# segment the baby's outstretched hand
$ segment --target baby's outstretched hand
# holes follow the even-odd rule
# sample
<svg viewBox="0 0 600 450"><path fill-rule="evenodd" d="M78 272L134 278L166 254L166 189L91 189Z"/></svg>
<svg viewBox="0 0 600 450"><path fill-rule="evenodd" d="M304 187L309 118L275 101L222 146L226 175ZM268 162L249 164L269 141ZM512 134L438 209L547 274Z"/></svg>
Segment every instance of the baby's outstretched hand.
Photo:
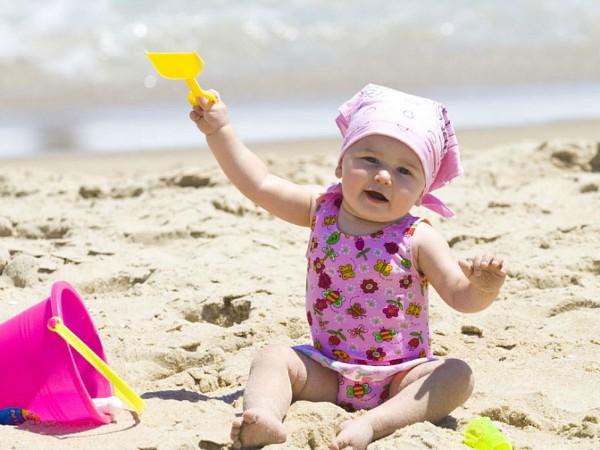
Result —
<svg viewBox="0 0 600 450"><path fill-rule="evenodd" d="M214 135L222 128L229 124L229 122L226 105L221 100L220 102L218 92L211 90L211 91L215 96L218 102L214 103L204 97L196 97L199 106L194 106L193 111L191 111L189 117L195 123L199 130L207 136Z"/></svg>
<svg viewBox="0 0 600 450"><path fill-rule="evenodd" d="M488 254L484 254L474 258L472 261L458 261L463 272L471 284L473 284L480 292L488 294L497 294L505 280L508 270L507 262L500 256Z"/></svg>

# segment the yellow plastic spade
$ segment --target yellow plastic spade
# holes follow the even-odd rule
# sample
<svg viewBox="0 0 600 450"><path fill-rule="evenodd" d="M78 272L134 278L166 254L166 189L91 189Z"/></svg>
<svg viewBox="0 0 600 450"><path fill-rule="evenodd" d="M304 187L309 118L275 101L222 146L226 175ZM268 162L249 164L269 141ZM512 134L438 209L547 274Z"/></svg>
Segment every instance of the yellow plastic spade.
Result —
<svg viewBox="0 0 600 450"><path fill-rule="evenodd" d="M195 77L199 75L204 67L204 63L200 56L195 52L189 53L156 53L146 52L148 57L160 75L166 78L185 80L191 90L188 96L188 100L193 107L198 105L195 97L200 96L204 97L214 103L218 102L216 98L211 92L202 90L196 81Z"/></svg>

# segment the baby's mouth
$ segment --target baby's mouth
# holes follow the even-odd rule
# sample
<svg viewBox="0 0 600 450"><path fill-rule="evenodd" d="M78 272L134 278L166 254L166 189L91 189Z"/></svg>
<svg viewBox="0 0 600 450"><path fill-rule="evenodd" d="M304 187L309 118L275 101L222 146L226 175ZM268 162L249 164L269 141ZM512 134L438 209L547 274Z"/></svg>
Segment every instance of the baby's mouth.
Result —
<svg viewBox="0 0 600 450"><path fill-rule="evenodd" d="M387 202L388 200L384 195L376 191L366 191L367 196L372 199L379 202Z"/></svg>

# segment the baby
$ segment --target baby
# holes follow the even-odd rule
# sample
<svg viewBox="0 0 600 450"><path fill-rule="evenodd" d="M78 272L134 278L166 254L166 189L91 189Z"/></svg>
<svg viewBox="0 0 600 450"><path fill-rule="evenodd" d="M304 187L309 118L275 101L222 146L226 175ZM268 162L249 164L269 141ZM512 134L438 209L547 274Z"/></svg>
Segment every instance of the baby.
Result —
<svg viewBox="0 0 600 450"><path fill-rule="evenodd" d="M437 102L370 84L341 106L336 122L344 138L335 174L342 181L328 188L299 185L269 173L264 163L242 143L229 121L225 104L217 98L216 104L199 97L199 104L190 114L227 177L249 199L283 220L309 228L306 312L314 344L289 347L274 344L261 349L253 361L244 395L243 414L232 423L231 437L236 448L281 443L287 440L283 420L292 401L332 402L349 411L366 410L364 414L344 423L329 448L365 449L370 442L418 421L438 422L467 400L473 389L473 373L466 363L457 359L439 360L432 355L428 319L428 288L430 283L449 306L464 313L482 311L494 301L505 279L508 265L501 257L490 254L477 255L471 262L454 260L447 242L426 220L409 214L412 207L419 204L449 218L454 213L431 193L462 173L457 142L445 108Z"/></svg>

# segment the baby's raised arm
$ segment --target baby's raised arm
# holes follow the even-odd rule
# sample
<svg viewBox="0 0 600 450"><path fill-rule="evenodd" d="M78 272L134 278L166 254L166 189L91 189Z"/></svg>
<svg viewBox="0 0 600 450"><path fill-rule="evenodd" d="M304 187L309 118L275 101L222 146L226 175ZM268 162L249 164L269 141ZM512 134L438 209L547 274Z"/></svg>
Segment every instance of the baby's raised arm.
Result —
<svg viewBox="0 0 600 450"><path fill-rule="evenodd" d="M202 97L196 98L199 104L190 114L190 119L195 123L199 130L205 134L207 143L225 174L241 193L255 203L277 216L296 225L309 226L311 209L318 194L322 188L315 186L302 186L269 173L267 166L242 141L229 121L226 104L219 100L219 95L216 91L212 91L218 100L215 104Z"/></svg>
<svg viewBox="0 0 600 450"><path fill-rule="evenodd" d="M458 311L467 313L480 311L488 307L496 298L505 280L508 269L507 264L501 256L486 254L475 257L472 262L462 261L457 262L452 255L446 240L435 230L429 226L419 226L416 231L414 237L413 248L416 255L418 269L426 276L438 293L447 304Z"/></svg>

